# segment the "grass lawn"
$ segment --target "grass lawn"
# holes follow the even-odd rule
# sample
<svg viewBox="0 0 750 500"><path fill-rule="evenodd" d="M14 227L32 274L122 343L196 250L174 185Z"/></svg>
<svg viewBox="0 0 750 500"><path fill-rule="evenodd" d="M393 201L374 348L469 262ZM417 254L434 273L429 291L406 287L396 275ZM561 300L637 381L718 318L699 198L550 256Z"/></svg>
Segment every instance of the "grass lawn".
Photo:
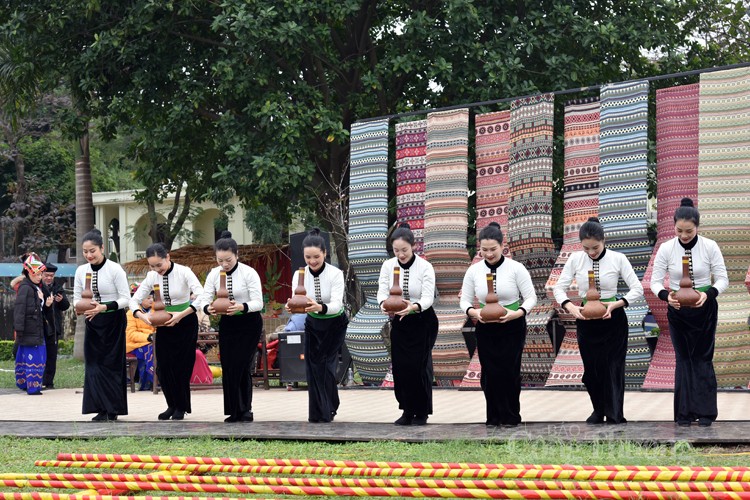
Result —
<svg viewBox="0 0 750 500"><path fill-rule="evenodd" d="M83 386L84 372L84 367L82 362L72 358L71 356L62 356L58 358L57 367L55 378L55 387L60 388L79 388ZM6 389L11 388L15 389L15 363L11 360L4 360L0 362L0 388Z"/></svg>

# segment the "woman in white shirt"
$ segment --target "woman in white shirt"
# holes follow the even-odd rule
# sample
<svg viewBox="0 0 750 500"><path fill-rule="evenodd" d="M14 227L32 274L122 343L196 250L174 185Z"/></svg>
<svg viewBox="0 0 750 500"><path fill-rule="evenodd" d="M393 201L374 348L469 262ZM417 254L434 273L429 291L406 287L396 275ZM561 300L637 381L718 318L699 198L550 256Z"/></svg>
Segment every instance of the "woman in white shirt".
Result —
<svg viewBox="0 0 750 500"><path fill-rule="evenodd" d="M592 217L580 227L579 236L583 249L570 255L554 288L555 299L565 310L576 318L577 337L584 368L583 382L589 394L594 411L585 421L590 424L602 424L605 420L609 424L626 423L623 410L625 383L625 365L628 340L628 320L623 308L643 296L643 288L625 254L606 248L604 231L597 217ZM601 319L587 319L581 314L582 308L567 298L568 289L575 278L583 304L589 288L588 274L591 269L594 273L595 283L607 311ZM621 278L630 289L624 296L617 296L618 283Z"/></svg>
<svg viewBox="0 0 750 500"><path fill-rule="evenodd" d="M483 260L470 266L464 277L460 301L461 307L472 320L476 321L476 334L478 354L481 366L480 382L487 404L486 425L512 427L520 424L521 359L526 337L526 314L536 305L537 299L533 284L529 273L521 263L504 257L502 253L503 235L499 224L492 222L480 232L478 240ZM481 311L488 293L487 274L492 274L499 302L508 312L498 322L485 322L482 318ZM474 307L475 299L479 302L480 309Z"/></svg>
<svg viewBox="0 0 750 500"><path fill-rule="evenodd" d="M263 327L261 313L263 303L261 283L258 273L251 267L239 262L237 244L229 231L223 231L220 238L215 244L215 253L218 266L210 271L205 281L203 293L195 305L209 315L217 314L212 302L220 285L220 272L226 272L226 286L231 304L219 321L219 349L221 361L223 394L225 422L252 422L254 417L252 411L252 364Z"/></svg>
<svg viewBox="0 0 750 500"><path fill-rule="evenodd" d="M103 240L100 230L93 229L84 235L82 246L83 255L87 263L78 267L75 274L73 303L74 307L81 301L87 274L91 274L91 286L94 307L84 312L85 322L84 356L85 362L85 371L83 397L83 414L96 413L92 420L99 421L116 420L119 415L128 415L126 389L125 348L126 310L130 297L126 274L120 265L106 258L103 252Z"/></svg>
<svg viewBox="0 0 750 500"><path fill-rule="evenodd" d="M399 282L405 304L403 310L394 313L391 322L391 353L395 395L403 414L394 423L398 425L425 425L432 410L432 393L433 373L431 352L438 334L438 319L432 307L435 294L435 274L431 263L413 253L414 236L408 224L402 223L393 233L390 239L395 257L384 262L380 272L377 299L382 308L393 284L393 271L396 266L400 268L400 278Z"/></svg>
<svg viewBox="0 0 750 500"><path fill-rule="evenodd" d="M326 244L318 228L313 228L303 240L303 255L306 263L304 281L307 299L304 346L306 373L308 388L308 421L312 423L325 423L333 421L340 403L337 388L336 375L339 353L344 341L348 322L344 307L345 284L342 271L331 264L326 263ZM293 276L293 283L298 283L298 270Z"/></svg>
<svg viewBox="0 0 750 500"><path fill-rule="evenodd" d="M130 309L134 316L151 325L152 310L145 313L141 308L141 302L152 294L155 285L159 285L161 298L165 305L165 310L173 316L162 326L157 327L155 339L155 348L157 375L168 406L167 410L158 415L158 420L183 420L186 413L191 413L190 381L195 361L198 330L198 322L195 313L197 309L192 305L191 296L197 297L204 293L199 281L190 268L172 262L168 251L160 242L147 247L146 256L151 270L140 285L130 301Z"/></svg>
<svg viewBox="0 0 750 500"><path fill-rule="evenodd" d="M713 365L714 344L718 313L717 296L728 288L728 277L722 253L716 242L698 235L700 215L690 198L684 198L674 216L676 237L663 243L656 254L650 286L653 293L668 304L668 318L670 335L675 351L676 363L674 399L674 419L679 426L690 426L696 419L700 426L709 427L717 416L717 383ZM681 307L674 294L682 277L682 256L688 256L693 287L699 292L700 298L694 307ZM668 275L670 291L664 288L664 280Z"/></svg>

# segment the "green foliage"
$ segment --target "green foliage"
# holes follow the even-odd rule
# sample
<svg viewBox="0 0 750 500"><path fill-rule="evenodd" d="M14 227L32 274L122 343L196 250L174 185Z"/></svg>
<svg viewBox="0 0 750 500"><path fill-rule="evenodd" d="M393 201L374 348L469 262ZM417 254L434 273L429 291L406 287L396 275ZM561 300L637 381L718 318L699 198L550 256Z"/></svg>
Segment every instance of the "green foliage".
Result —
<svg viewBox="0 0 750 500"><path fill-rule="evenodd" d="M0 340L0 361L13 361L14 357L12 352L13 350L14 341L10 340ZM61 356L72 355L73 347L73 341L60 340L58 343L58 355Z"/></svg>
<svg viewBox="0 0 750 500"><path fill-rule="evenodd" d="M87 103L86 115L99 117L102 137L131 136L136 178L145 187L140 198L149 203L184 185L184 197L195 202L208 197L222 201L236 190L246 206L272 206L271 218L285 224L300 209L313 209L333 232L340 262L346 263L346 214L348 178L348 132L353 121L359 118L615 81L748 59L748 15L741 2L726 0L639 0L630 2L451 0L427 2L342 0L338 2L288 0L161 2L146 0L101 3L84 0L50 0L46 2L8 2L0 8L0 36L13 41L17 58L69 74L75 101ZM69 129L80 131L82 121L70 116ZM560 192L561 165L558 161L556 193ZM180 224L180 211L168 223ZM558 202L555 207L558 220L563 210Z"/></svg>

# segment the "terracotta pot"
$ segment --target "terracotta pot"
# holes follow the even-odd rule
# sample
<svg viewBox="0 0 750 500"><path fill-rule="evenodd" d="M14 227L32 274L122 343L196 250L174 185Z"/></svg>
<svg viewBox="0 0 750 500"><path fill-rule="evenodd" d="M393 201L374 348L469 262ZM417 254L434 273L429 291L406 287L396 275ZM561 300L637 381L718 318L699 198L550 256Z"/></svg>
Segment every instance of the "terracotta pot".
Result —
<svg viewBox="0 0 750 500"><path fill-rule="evenodd" d="M298 271L298 283L291 298L287 304L291 312L297 314L306 312L305 310L308 305L308 299L306 295L306 290L304 285L305 273L305 267L300 267Z"/></svg>
<svg viewBox="0 0 750 500"><path fill-rule="evenodd" d="M689 269L689 259L687 256L683 256L682 261L682 277L679 283L679 289L674 294L674 298L679 302L681 306L688 307L694 307L696 303L700 300L700 293L693 288L693 283L690 278Z"/></svg>
<svg viewBox="0 0 750 500"><path fill-rule="evenodd" d="M220 271L220 284L218 289L216 293L216 299L213 301L212 306L217 314L226 314L231 304L229 297L228 290L226 284L226 277L227 275L225 271Z"/></svg>
<svg viewBox="0 0 750 500"><path fill-rule="evenodd" d="M151 311L149 316L152 325L158 327L163 325L172 318L172 314L171 314L165 310L165 306L160 291L160 285L156 284L153 287L154 295L154 299Z"/></svg>
<svg viewBox="0 0 750 500"><path fill-rule="evenodd" d="M80 315L89 310L93 309L95 306L92 302L93 296L93 292L91 287L92 277L92 273L85 273L85 283L84 288L81 293L81 298L76 304L75 308L76 314Z"/></svg>
<svg viewBox="0 0 750 500"><path fill-rule="evenodd" d="M393 276L392 285L389 292L390 294L383 304L383 308L386 312L393 313L401 311L406 307L406 303L403 299L403 292L400 286L400 267L396 265L393 269Z"/></svg>
<svg viewBox="0 0 750 500"><path fill-rule="evenodd" d="M580 313L587 319L601 319L606 314L607 308L600 300L601 296L596 287L594 272L593 270L589 270L588 274L589 286L586 296L586 303Z"/></svg>
<svg viewBox="0 0 750 500"><path fill-rule="evenodd" d="M486 277L488 290L485 300L485 305L480 312L481 317L484 322L496 322L507 314L507 310L500 304L495 288L493 275L491 273L487 273Z"/></svg>

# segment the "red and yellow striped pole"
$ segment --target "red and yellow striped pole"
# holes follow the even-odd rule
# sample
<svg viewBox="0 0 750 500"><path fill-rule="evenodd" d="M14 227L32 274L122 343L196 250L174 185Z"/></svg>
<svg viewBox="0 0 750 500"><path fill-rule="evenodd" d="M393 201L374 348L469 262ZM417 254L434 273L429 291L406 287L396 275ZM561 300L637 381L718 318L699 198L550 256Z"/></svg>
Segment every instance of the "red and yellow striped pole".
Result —
<svg viewBox="0 0 750 500"><path fill-rule="evenodd" d="M507 499L644 499L713 499L717 500L732 499L741 500L750 499L750 492L662 492L640 491L584 490L502 490L460 489L370 488L324 487L302 487L255 485L203 484L182 484L158 482L81 481L27 480L1 480L0 486L25 488L86 489L111 489L133 491L163 491L197 493L230 493L234 494L261 493L296 495L349 496L415 497L468 498Z"/></svg>
<svg viewBox="0 0 750 500"><path fill-rule="evenodd" d="M193 464L171 464L132 462L78 462L39 460L34 463L38 466L57 467L107 469L163 470L172 472L179 471L188 471L192 473L274 474L288 475L292 474L342 476L358 476L381 477L385 476L431 478L512 479L585 480L624 481L673 481L750 482L750 471L734 471L730 469L714 471L701 470L665 471L608 471L521 469L425 469L324 467L207 465Z"/></svg>
<svg viewBox="0 0 750 500"><path fill-rule="evenodd" d="M89 454L59 453L57 459L63 461L126 462L215 465L250 466L280 466L358 468L471 469L521 469L566 470L623 471L729 471L750 471L750 467L711 467L616 465L526 464L496 464L436 462L383 462L340 460L292 459L264 459L217 457L169 456L125 454Z"/></svg>
<svg viewBox="0 0 750 500"><path fill-rule="evenodd" d="M681 482L577 481L521 480L449 480L374 478L299 478L236 476L204 476L172 475L163 473L147 474L75 473L31 473L29 474L0 474L0 480L17 480L91 481L104 482L147 482L213 484L329 487L378 488L388 487L397 488L459 489L578 490L652 491L673 492L704 492L719 491L750 492L750 483L730 482Z"/></svg>

